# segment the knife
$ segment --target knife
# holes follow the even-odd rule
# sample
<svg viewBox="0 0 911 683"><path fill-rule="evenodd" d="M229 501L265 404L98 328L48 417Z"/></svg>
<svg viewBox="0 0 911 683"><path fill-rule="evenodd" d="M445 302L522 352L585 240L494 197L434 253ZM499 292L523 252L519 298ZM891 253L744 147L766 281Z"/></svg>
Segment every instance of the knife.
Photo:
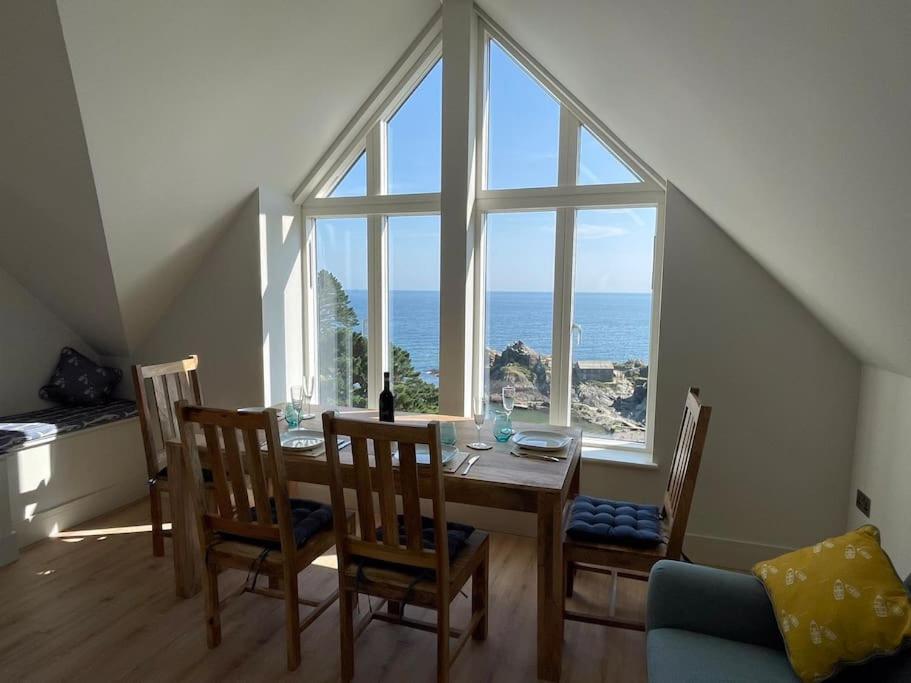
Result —
<svg viewBox="0 0 911 683"><path fill-rule="evenodd" d="M464 476L467 475L472 467L478 460L480 457L480 455L476 455L469 458L467 465L460 475Z"/></svg>

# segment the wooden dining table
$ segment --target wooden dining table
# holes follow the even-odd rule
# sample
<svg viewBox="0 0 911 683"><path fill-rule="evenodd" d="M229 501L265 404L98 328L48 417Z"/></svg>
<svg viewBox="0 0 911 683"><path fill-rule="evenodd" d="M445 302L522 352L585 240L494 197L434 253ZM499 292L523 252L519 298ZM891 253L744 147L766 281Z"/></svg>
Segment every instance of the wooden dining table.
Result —
<svg viewBox="0 0 911 683"><path fill-rule="evenodd" d="M454 424L458 449L481 457L464 476L467 457L455 472L444 474L445 498L449 502L531 513L537 516L537 673L540 680L556 681L560 678L562 655L564 590L562 540L564 510L569 500L578 493L581 450L581 430L573 427L514 424L515 429L545 429L574 437L564 458L558 461L516 457L511 454L513 443L498 443L487 428L481 438L494 447L485 451L473 451L465 445L476 440L477 432L473 422L460 416L399 414L396 422L423 423L432 420ZM201 558L187 483L189 479L180 443L171 441L167 447L176 592L180 597L190 597L200 590ZM329 473L325 455L309 456L285 449L285 468L289 482L328 485ZM354 488L355 477L350 450L348 446L340 451L345 488ZM373 420L377 419L376 411L353 409L336 409L347 416ZM302 422L300 428L321 430L320 410L314 410L316 417ZM283 406L275 406L281 416ZM280 428L287 429L283 420Z"/></svg>

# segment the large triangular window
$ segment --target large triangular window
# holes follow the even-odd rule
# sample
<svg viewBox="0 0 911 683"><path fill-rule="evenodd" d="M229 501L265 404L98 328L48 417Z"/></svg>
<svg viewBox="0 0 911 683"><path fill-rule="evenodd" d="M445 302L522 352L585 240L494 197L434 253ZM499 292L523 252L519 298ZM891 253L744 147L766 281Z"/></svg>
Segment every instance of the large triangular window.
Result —
<svg viewBox="0 0 911 683"><path fill-rule="evenodd" d="M479 395L518 422L548 422L582 427L585 445L624 449L651 448L654 370L660 291L664 181L503 30L476 8L477 24L458 18L443 37L439 13L351 120L298 190L308 231L306 264L310 311L306 367L318 380L319 401L330 404L376 407L385 371L391 372L397 410L436 412L443 397L450 406L470 406ZM464 302L471 316L446 315L453 301ZM447 69L456 69L443 78L443 40L449 41ZM458 368L459 359L471 357L471 367Z"/></svg>

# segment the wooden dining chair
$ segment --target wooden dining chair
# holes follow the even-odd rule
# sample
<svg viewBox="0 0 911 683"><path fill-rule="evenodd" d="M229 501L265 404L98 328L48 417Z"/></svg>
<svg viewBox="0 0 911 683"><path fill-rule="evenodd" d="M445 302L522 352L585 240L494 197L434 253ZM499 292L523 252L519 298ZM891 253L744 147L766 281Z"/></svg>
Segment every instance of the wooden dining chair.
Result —
<svg viewBox="0 0 911 683"><path fill-rule="evenodd" d="M169 491L165 444L178 438L177 418L174 409L175 402L184 399L194 404L202 404L203 400L198 375L198 356L192 355L183 360L153 365L133 365L132 372L141 431L147 466L152 534L153 556L164 556L164 537L171 533L163 529L162 492ZM205 479L211 479L208 472Z"/></svg>
<svg viewBox="0 0 911 683"><path fill-rule="evenodd" d="M446 520L439 422L431 422L425 426L378 423L361 419L342 419L330 411L322 414L339 564L341 652L341 678L346 681L354 677L354 643L357 636L374 618L437 633L437 681L448 681L449 667L471 636L481 641L487 637L489 541L487 533L457 524L447 524ZM360 534L353 533L339 519L345 505L342 472L337 446L337 436L350 437ZM470 578L472 582L472 613L467 627L463 630L449 628L450 604ZM359 593L379 598L382 602L355 625L353 611ZM408 603L437 610L436 623L404 617L404 610ZM416 446L424 444L429 450L429 465L417 465ZM432 518L421 517L420 498L432 501ZM373 498L374 490L378 495L380 528L376 526ZM392 444L397 441L398 467L393 465ZM401 497L402 515L396 513L397 484ZM374 466L369 463L368 440L373 442ZM380 611L387 600L391 608L388 613ZM449 640L452 636L458 639L452 651Z"/></svg>
<svg viewBox="0 0 911 683"><path fill-rule="evenodd" d="M698 387L691 387L687 395L662 506L648 506L580 497L571 502L570 514L565 515L563 550L567 598L573 597L575 572L584 571L613 574L608 618L564 609L564 619L639 630L644 630L644 622L614 617L617 586L620 577L646 580L653 565L661 559L682 559L684 537L712 409L701 404ZM615 523L616 538L607 542L597 541L594 537ZM631 524L622 530L619 523L621 515L626 515ZM601 530L589 528L601 524Z"/></svg>
<svg viewBox="0 0 911 683"><path fill-rule="evenodd" d="M322 600L301 599L298 593L298 574L335 544L332 508L321 503L290 498L279 436L277 417L275 411L241 412L195 406L181 400L176 407L182 452L190 481L200 546L205 568L203 576L208 647L213 648L220 644L221 636L218 572L225 567L248 571L248 579L234 595L247 592L285 599L287 666L292 672L301 664L300 633L316 620L338 597L338 590ZM208 510L202 463L197 442L198 430L204 435L206 460L211 470L216 506ZM343 505L336 510L338 527L354 530L354 513L348 514ZM313 608L301 622L299 611L300 603ZM269 578L269 587L257 587L257 579L261 575ZM254 501L251 505L247 482L248 476ZM260 432L265 434L265 444L261 443Z"/></svg>

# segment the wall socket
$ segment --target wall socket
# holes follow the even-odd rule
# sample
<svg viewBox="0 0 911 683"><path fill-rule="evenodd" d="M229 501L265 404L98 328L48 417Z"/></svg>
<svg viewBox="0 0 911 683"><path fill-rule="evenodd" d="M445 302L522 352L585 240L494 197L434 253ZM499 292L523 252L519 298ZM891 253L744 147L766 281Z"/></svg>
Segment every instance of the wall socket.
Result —
<svg viewBox="0 0 911 683"><path fill-rule="evenodd" d="M856 490L856 506L866 517L870 518L871 500L867 495L859 489Z"/></svg>

